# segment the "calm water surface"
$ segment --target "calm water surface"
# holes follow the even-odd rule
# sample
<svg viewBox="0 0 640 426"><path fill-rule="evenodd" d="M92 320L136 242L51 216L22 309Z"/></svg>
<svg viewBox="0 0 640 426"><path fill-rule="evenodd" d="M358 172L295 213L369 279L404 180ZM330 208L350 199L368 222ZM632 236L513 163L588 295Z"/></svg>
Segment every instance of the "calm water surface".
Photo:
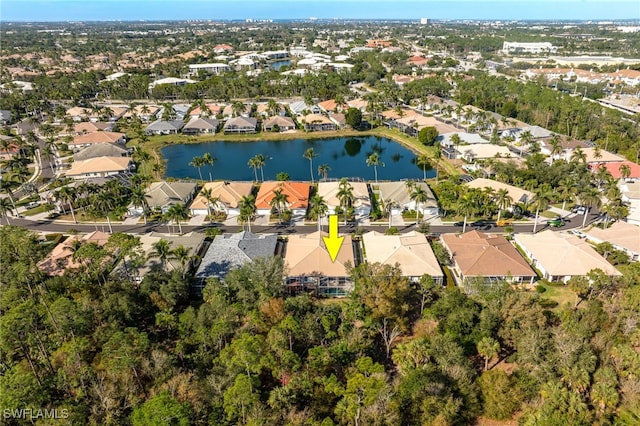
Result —
<svg viewBox="0 0 640 426"><path fill-rule="evenodd" d="M299 139L283 141L232 142L218 141L209 143L172 145L162 149L162 155L167 161L166 177L183 178L199 178L197 169L189 165L193 158L209 152L217 161L212 168L206 166L202 167L202 177L208 179L210 170L214 180L219 179L246 181L255 179L253 169L247 165L250 158L261 153L266 160L263 170L265 180L274 180L278 172L287 172L292 180L310 180L310 161L302 157L305 150L312 146L317 157L313 161L314 179L318 179L318 165L328 164L331 169L328 174L328 178L360 177L366 180L374 180L374 166L366 167L366 157L377 151L385 167L378 166L378 180L396 180L406 178L423 178L422 169L415 165L415 154L403 146L389 139L372 136L361 137L321 139L309 140ZM427 177L435 177L435 171L427 169Z"/></svg>

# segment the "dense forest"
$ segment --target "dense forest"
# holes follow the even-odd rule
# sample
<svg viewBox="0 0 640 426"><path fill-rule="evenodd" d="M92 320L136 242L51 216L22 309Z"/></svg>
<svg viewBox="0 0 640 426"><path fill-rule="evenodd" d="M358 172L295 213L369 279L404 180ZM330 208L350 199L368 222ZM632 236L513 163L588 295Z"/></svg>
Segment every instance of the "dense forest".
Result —
<svg viewBox="0 0 640 426"><path fill-rule="evenodd" d="M190 276L186 271L152 272L138 285L109 276L114 263L134 253L137 238L115 233L103 249L91 243L75 247L74 259L82 266L59 277L46 277L35 266L49 248L27 230L7 226L0 228L0 310L0 406L7 409L48 408L66 409L69 417L55 424L135 425L240 424L267 425L472 425L480 415L492 419L518 418L522 425L634 425L640 423L640 263L618 266L624 275L613 282L594 271L591 282L572 282L578 297L566 306L557 306L538 292L514 289L507 285L477 286L467 295L455 287L438 287L426 276L415 284L402 277L398 268L363 264L350 271L357 288L348 299L320 300L307 295L286 298L282 291L283 263L280 257L258 260L230 273L223 283L211 280L199 299L190 294Z"/></svg>

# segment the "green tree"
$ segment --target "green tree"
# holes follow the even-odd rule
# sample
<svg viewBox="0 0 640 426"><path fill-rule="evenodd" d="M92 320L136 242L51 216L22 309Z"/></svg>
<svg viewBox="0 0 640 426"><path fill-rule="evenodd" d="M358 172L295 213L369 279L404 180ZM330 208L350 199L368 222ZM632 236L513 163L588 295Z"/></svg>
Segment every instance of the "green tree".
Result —
<svg viewBox="0 0 640 426"><path fill-rule="evenodd" d="M179 228L179 233L182 234L182 230L181 223L182 220L186 220L189 216L188 211L185 204L179 203L175 203L170 206L164 215L168 220L172 220L176 222Z"/></svg>
<svg viewBox="0 0 640 426"><path fill-rule="evenodd" d="M361 124L362 120L362 114L359 109L350 107L347 110L345 114L345 120L346 124L355 129L359 128Z"/></svg>
<svg viewBox="0 0 640 426"><path fill-rule="evenodd" d="M201 172L201 169L206 163L203 157L195 156L189 164L191 166L197 169L199 174L200 179L201 181L203 180Z"/></svg>
<svg viewBox="0 0 640 426"><path fill-rule="evenodd" d="M134 409L131 418L132 426L162 426L166 425L179 426L187 426L191 424L191 414L193 411L192 407L187 403L182 403L175 399L170 397L166 390L149 399L142 405Z"/></svg>
<svg viewBox="0 0 640 426"><path fill-rule="evenodd" d="M212 183L212 170L214 165L217 161L217 158L213 157L209 152L205 152L202 157L203 165L206 165L210 167L209 172L210 183L211 181ZM205 109L208 110L208 108Z"/></svg>
<svg viewBox="0 0 640 426"><path fill-rule="evenodd" d="M331 169L328 164L322 164L318 166L318 174L324 178L326 180L328 176L328 173Z"/></svg>
<svg viewBox="0 0 640 426"><path fill-rule="evenodd" d="M322 218L328 213L328 207L326 202L322 196L318 194L314 194L310 200L310 205L309 212L311 219L317 219L318 230L320 233L321 229L321 222Z"/></svg>
<svg viewBox="0 0 640 426"><path fill-rule="evenodd" d="M306 149L303 155L304 158L309 160L310 162L310 172L312 184L314 183L313 168L313 159L319 156L315 153L313 147L309 147L311 148Z"/></svg>
<svg viewBox="0 0 640 426"><path fill-rule="evenodd" d="M248 196L243 196L239 204L240 209L240 213L238 218L242 223L247 222L248 226L248 231L251 232L251 222L256 212L255 198L252 194Z"/></svg>
<svg viewBox="0 0 640 426"><path fill-rule="evenodd" d="M488 364L489 360L499 355L500 349L500 345L498 341L490 337L483 337L477 344L477 349L478 353L483 357L485 362L484 367L484 371L488 371Z"/></svg>
<svg viewBox="0 0 640 426"><path fill-rule="evenodd" d="M375 181L377 184L378 180L377 167L379 166L383 166L383 168L385 164L381 161L379 154L375 152L373 153L367 157L366 162L367 166L373 166L374 168L374 173Z"/></svg>
<svg viewBox="0 0 640 426"><path fill-rule="evenodd" d="M421 154L417 156L415 161L418 166L422 168L423 172L423 180L426 180L426 169L431 167L430 157L425 154Z"/></svg>
<svg viewBox="0 0 640 426"><path fill-rule="evenodd" d="M273 196L270 202L270 206L275 209L276 209L278 213L279 223L282 223L282 213L287 210L288 204L288 195L284 193L282 189L280 188L273 191Z"/></svg>
<svg viewBox="0 0 640 426"><path fill-rule="evenodd" d="M421 205L429 200L429 193L420 185L415 185L410 193L410 199L416 203L416 221L419 222L419 218L420 210Z"/></svg>
<svg viewBox="0 0 640 426"><path fill-rule="evenodd" d="M439 133L435 127L428 126L421 129L418 133L418 138L419 142L425 145L430 146L434 145L439 135Z"/></svg>

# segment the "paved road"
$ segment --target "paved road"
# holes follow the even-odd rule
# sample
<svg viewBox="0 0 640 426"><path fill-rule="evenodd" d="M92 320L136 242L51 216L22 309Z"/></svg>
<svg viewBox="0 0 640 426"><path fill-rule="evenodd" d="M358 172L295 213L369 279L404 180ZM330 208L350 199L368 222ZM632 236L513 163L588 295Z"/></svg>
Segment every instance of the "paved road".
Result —
<svg viewBox="0 0 640 426"><path fill-rule="evenodd" d="M12 218L10 220L11 225L20 226L38 232L68 232L72 230L80 232L91 232L97 229L108 232L108 223L99 223L95 225L90 223L74 224L70 222L47 220L34 221L29 219ZM141 234L153 231L163 233L175 233L179 228L175 225L168 225L156 223L129 225L124 225L120 223L112 223L113 232L121 232L137 234ZM305 226L275 225L263 226L251 225L252 232L261 233L276 233L285 235L295 233L307 234L317 231L317 225ZM461 226L445 225L432 225L429 230L433 233L454 233L463 231ZM561 227L550 229L557 230L567 230L577 228L582 225L582 216L573 216ZM533 224L517 224L513 226L515 233L529 233L533 231ZM199 226L182 225L183 233L194 231L204 231L211 226L207 224ZM493 225L476 228L482 231L500 233L504 232L504 228ZM217 224L213 226L221 228L226 232L237 232L243 228L238 226L225 226ZM350 233L356 230L357 226L343 225L339 227L339 233ZM375 226L362 226L366 231L374 230L384 232L388 227L377 225ZM416 225L412 224L397 228L402 233L417 229ZM594 210L588 217L587 224L598 219L600 213ZM548 228L546 224L539 223L536 230L538 232ZM467 230L477 229L468 223ZM3 225L6 220L2 220ZM322 228L326 231L326 227Z"/></svg>

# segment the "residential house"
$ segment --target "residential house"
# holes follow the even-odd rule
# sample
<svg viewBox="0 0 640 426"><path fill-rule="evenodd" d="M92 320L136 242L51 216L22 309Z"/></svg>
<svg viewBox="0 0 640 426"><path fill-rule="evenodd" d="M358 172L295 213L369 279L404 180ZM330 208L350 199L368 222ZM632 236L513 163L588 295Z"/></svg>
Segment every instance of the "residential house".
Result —
<svg viewBox="0 0 640 426"><path fill-rule="evenodd" d="M197 75L200 73L216 74L217 75L230 71L231 69L229 65L225 63L208 63L206 64L193 64L189 65L189 73L192 75Z"/></svg>
<svg viewBox="0 0 640 426"><path fill-rule="evenodd" d="M437 201L428 185L424 182L413 182L414 187L419 187L428 194L428 201L421 203L418 207L415 201L411 199L411 189L408 189L407 182L401 181L396 181L392 182L380 182L376 185L377 189L372 192L377 192L381 201L386 205L392 204L391 214L400 214L405 210L414 210L419 209L424 216L433 216L438 215L439 210Z"/></svg>
<svg viewBox="0 0 640 426"><path fill-rule="evenodd" d="M192 118L182 129L182 133L188 135L211 134L215 134L219 125L219 121L214 118Z"/></svg>
<svg viewBox="0 0 640 426"><path fill-rule="evenodd" d="M154 232L150 232L139 236L141 245L140 251L141 257L145 262L141 265L129 261L125 264L121 262L114 269L113 274L118 275L123 278L127 278L136 283L140 283L149 272L155 270L163 270L167 272L178 271L183 269L189 270L195 267L197 261L203 254L205 246L205 234L194 232L190 232L179 236ZM172 250L180 246L188 250L190 258L186 264L182 265L181 260L174 257L169 257L164 263L155 253L154 245L158 243L161 239L168 242Z"/></svg>
<svg viewBox="0 0 640 426"><path fill-rule="evenodd" d="M172 120L168 121L164 120L156 120L147 126L145 130L145 134L150 135L160 135L177 134L182 128L185 123L181 120Z"/></svg>
<svg viewBox="0 0 640 426"><path fill-rule="evenodd" d="M30 117L19 122L11 126L12 129L14 129L15 133L20 136L25 136L31 132L35 132L38 130L40 123L32 117Z"/></svg>
<svg viewBox="0 0 640 426"><path fill-rule="evenodd" d="M115 132L96 131L91 133L81 134L74 137L73 141L68 143L68 147L76 151L94 144L100 144L107 143L124 145L126 141L126 137L125 133Z"/></svg>
<svg viewBox="0 0 640 426"><path fill-rule="evenodd" d="M118 156L119 157L98 157L80 161L73 162L70 169L64 173L65 175L74 179L81 179L93 177L104 177L113 176L133 171L135 167L131 158Z"/></svg>
<svg viewBox="0 0 640 426"><path fill-rule="evenodd" d="M504 236L497 234L486 234L475 230L462 234L443 234L441 240L444 246L448 250L453 262L452 270L454 278L459 285L465 286L470 282L478 280L487 283L491 283L499 281L506 281L517 284L532 284L536 277L535 273L515 248Z"/></svg>
<svg viewBox="0 0 640 426"><path fill-rule="evenodd" d="M345 235L342 246L337 255L335 262L332 261L322 237L329 236L323 232L315 232L310 234L292 234L287 237L284 259L286 264L287 276L285 280L285 286L287 291L292 294L297 294L303 292L312 292L317 295L338 297L348 295L353 289L353 284L347 271L348 266L355 266L353 243L350 235Z"/></svg>
<svg viewBox="0 0 640 426"><path fill-rule="evenodd" d="M367 184L363 182L348 181L352 188L353 198L353 206L356 215L363 216L368 216L371 211L371 203ZM329 214L335 214L336 207L340 206L340 201L337 196L340 190L340 181L333 181L331 182L322 182L318 183L318 188L317 192L327 203Z"/></svg>
<svg viewBox="0 0 640 426"><path fill-rule="evenodd" d="M158 211L165 213L172 205L177 204L187 205L193 198L197 189L197 184L194 182L181 182L175 181L173 182L161 181L151 183L145 191L145 196L148 206L151 210ZM143 213L141 206L135 206L131 205L128 212L133 215L139 215Z"/></svg>
<svg viewBox="0 0 640 426"><path fill-rule="evenodd" d="M329 119L334 123L335 123L338 129L342 129L345 128L346 124L346 118L345 114L341 113L329 113Z"/></svg>
<svg viewBox="0 0 640 426"><path fill-rule="evenodd" d="M113 127L113 123L101 122L92 122L83 122L75 123L73 127L73 134L77 135L90 133L101 132L111 132Z"/></svg>
<svg viewBox="0 0 640 426"><path fill-rule="evenodd" d="M437 284L443 284L444 275L429 243L425 235L416 231L411 231L405 234L389 235L374 231L363 234L362 239L366 261L370 263L377 262L392 266L399 265L403 276L409 277L413 281L419 281L423 275L430 275Z"/></svg>
<svg viewBox="0 0 640 426"><path fill-rule="evenodd" d="M593 269L601 269L607 276L618 276L622 274L594 250L588 242L572 234L546 230L535 234L518 234L514 235L514 241L530 260L532 265L539 270L543 277L552 282L566 282L573 277L580 276L585 276Z"/></svg>
<svg viewBox="0 0 640 426"><path fill-rule="evenodd" d="M243 197L251 195L253 188L253 184L249 182L226 181L206 182L201 191L190 206L191 215L208 215L208 202L201 192L211 189L212 197L218 199L216 206L210 206L214 209L221 210L230 215L239 215L240 211L240 203Z"/></svg>
<svg viewBox="0 0 640 426"><path fill-rule="evenodd" d="M614 179L618 180L623 178L623 171L628 167L629 175L625 179L626 181L631 182L635 181L640 180L640 165L637 164L630 161L622 161L620 162L610 162L601 164L595 167L598 168L605 168L611 175Z"/></svg>
<svg viewBox="0 0 640 426"><path fill-rule="evenodd" d="M321 114L321 109L316 105L308 105L303 101L296 101L288 104L289 109L293 114L297 116L301 116L305 115L309 113L314 114Z"/></svg>
<svg viewBox="0 0 640 426"><path fill-rule="evenodd" d="M218 235L214 239L208 248L195 274L195 278L201 282L208 278L217 278L222 280L228 273L234 269L238 269L245 264L259 258L267 258L272 256L276 253L277 239L277 235L273 234L255 234L244 231L238 233Z"/></svg>
<svg viewBox="0 0 640 426"><path fill-rule="evenodd" d="M518 203L529 204L534 200L535 196L533 192L501 182L495 180L483 178L477 178L465 184L470 188L484 189L489 188L496 192L502 189L506 189L514 204Z"/></svg>
<svg viewBox="0 0 640 426"><path fill-rule="evenodd" d="M88 121L86 120L93 121L98 121L99 115L97 111L92 111L92 109L88 108L74 106L70 108L66 111L66 116L71 118L74 122Z"/></svg>
<svg viewBox="0 0 640 426"><path fill-rule="evenodd" d="M74 246L77 242L84 244L94 243L102 247L108 242L109 234L99 231L95 231L83 236L75 235L68 238L63 242L57 245L43 260L38 263L38 268L45 273L52 276L60 276L64 274L66 270L79 268L82 264L78 261L74 260Z"/></svg>
<svg viewBox="0 0 640 426"><path fill-rule="evenodd" d="M101 143L99 144L94 144L82 149L73 155L74 162L100 157L126 157L129 155L129 151L120 145L112 143Z"/></svg>
<svg viewBox="0 0 640 426"><path fill-rule="evenodd" d="M305 215L308 207L310 184L306 182L278 181L267 181L262 183L256 197L256 203L257 213L261 215L266 215L270 214L271 208L271 203L274 197L274 191L279 190L287 196L287 208L294 215L301 216Z"/></svg>
<svg viewBox="0 0 640 426"><path fill-rule="evenodd" d="M12 118L12 114L11 111L2 109L1 111L0 109L0 124L5 125L9 124L10 123Z"/></svg>
<svg viewBox="0 0 640 426"><path fill-rule="evenodd" d="M337 130L338 126L326 116L319 114L308 114L301 118L305 131L333 131Z"/></svg>
<svg viewBox="0 0 640 426"><path fill-rule="evenodd" d="M153 120L155 120L160 112L161 108L155 105L141 104L143 105L136 105L132 111L127 111L123 114L123 118L131 119L134 115L140 118L141 121L147 123Z"/></svg>
<svg viewBox="0 0 640 426"><path fill-rule="evenodd" d="M256 133L257 123L257 119L253 117L243 117L241 116L228 119L225 123L223 129L225 134L232 133Z"/></svg>
<svg viewBox="0 0 640 426"><path fill-rule="evenodd" d="M149 83L148 89L151 90L159 85L163 85L168 84L178 86L184 86L190 84L196 83L196 81L188 79L171 77L166 78L162 78Z"/></svg>
<svg viewBox="0 0 640 426"><path fill-rule="evenodd" d="M605 150L592 147L588 147L581 149L585 155L587 165L593 166L594 165L599 165L607 163L618 163L626 161L624 157L617 155Z"/></svg>
<svg viewBox="0 0 640 426"><path fill-rule="evenodd" d="M593 227L587 230L575 230L579 235L587 238L588 241L597 244L608 242L616 249L626 253L631 261L636 261L640 260L640 227L623 221L616 221L607 228L603 229L598 227Z"/></svg>
<svg viewBox="0 0 640 426"><path fill-rule="evenodd" d="M188 116L192 119L197 118L209 118L213 117L214 118L218 116L222 111L225 105L213 104L206 104L206 108L204 110L199 106L197 106L190 111Z"/></svg>
<svg viewBox="0 0 640 426"><path fill-rule="evenodd" d="M629 208L629 213L626 219L628 223L631 223L636 225L640 225L640 181L628 182L621 180L617 182L622 194L622 200Z"/></svg>
<svg viewBox="0 0 640 426"><path fill-rule="evenodd" d="M0 160L7 160L12 158L20 152L20 147L12 136L0 135Z"/></svg>
<svg viewBox="0 0 640 426"><path fill-rule="evenodd" d="M289 117L281 116L273 116L263 121L262 126L263 131L271 132L277 130L282 132L287 131L296 130L296 125L293 119Z"/></svg>
<svg viewBox="0 0 640 426"><path fill-rule="evenodd" d="M343 110L347 108L347 105L343 104L338 104L334 99L331 99L320 102L317 104L321 111L325 113L334 112L338 112Z"/></svg>
<svg viewBox="0 0 640 426"><path fill-rule="evenodd" d="M513 156L508 147L490 144L479 144L475 145L465 145L459 147L458 152L461 153L461 158L468 162L472 163L478 160L484 160L499 157L505 158Z"/></svg>

